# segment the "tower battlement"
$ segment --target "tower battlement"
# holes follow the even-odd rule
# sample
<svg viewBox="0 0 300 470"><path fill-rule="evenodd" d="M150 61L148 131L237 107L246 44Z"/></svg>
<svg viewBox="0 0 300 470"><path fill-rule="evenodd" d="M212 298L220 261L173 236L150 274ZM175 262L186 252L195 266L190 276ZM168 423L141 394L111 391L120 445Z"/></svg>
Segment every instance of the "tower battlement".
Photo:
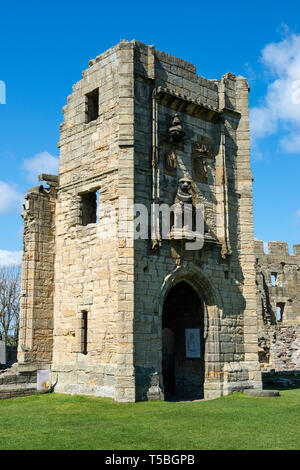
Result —
<svg viewBox="0 0 300 470"><path fill-rule="evenodd" d="M283 241L268 241L268 250L266 253L264 246L264 242L260 240L255 240L255 253L261 258L266 257L265 259L271 262L272 260L277 261L281 260L290 264L300 264L300 244L293 244L293 253L290 254L289 249L288 243Z"/></svg>

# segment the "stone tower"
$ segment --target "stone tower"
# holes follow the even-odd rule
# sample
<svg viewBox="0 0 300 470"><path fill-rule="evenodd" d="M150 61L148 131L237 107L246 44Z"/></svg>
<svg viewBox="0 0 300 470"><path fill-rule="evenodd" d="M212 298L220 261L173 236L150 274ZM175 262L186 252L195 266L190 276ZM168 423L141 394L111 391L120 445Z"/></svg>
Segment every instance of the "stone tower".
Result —
<svg viewBox="0 0 300 470"><path fill-rule="evenodd" d="M288 243L276 241L268 242L268 250L265 254L263 241L255 240L257 288L257 300L259 360L263 373L273 370L277 372L294 372L296 376L300 368L300 244L294 245L292 254L289 253Z"/></svg>
<svg viewBox="0 0 300 470"><path fill-rule="evenodd" d="M21 367L51 368L58 392L88 394L111 397L119 401L159 399L172 395L213 398L246 388L262 388L258 359L255 272L252 202L252 177L250 166L248 105L248 85L245 78L228 73L220 80L209 80L197 75L192 64L135 41L123 41L90 62L63 108L64 120L61 126L59 176L40 175L47 185L32 188L27 194L24 214L24 245L21 323L18 360ZM170 205L182 197L204 207L204 243L202 248L187 250L184 239L162 237L162 219L158 217L146 236L135 237L133 203L146 208L152 221L151 208L152 203ZM108 204L114 211L107 215ZM124 200L130 210L123 209ZM110 230L114 223L118 230Z"/></svg>

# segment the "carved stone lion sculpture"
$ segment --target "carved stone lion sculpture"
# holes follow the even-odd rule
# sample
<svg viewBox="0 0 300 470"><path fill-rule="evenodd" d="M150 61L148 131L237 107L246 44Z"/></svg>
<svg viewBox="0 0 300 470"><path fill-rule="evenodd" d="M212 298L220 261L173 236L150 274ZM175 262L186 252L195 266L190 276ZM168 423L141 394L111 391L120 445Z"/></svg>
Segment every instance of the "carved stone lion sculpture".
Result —
<svg viewBox="0 0 300 470"><path fill-rule="evenodd" d="M184 177L179 179L178 184L178 188L175 200L175 202L181 202L187 204L192 204L193 202L192 198L192 194L190 193L192 181L188 178Z"/></svg>

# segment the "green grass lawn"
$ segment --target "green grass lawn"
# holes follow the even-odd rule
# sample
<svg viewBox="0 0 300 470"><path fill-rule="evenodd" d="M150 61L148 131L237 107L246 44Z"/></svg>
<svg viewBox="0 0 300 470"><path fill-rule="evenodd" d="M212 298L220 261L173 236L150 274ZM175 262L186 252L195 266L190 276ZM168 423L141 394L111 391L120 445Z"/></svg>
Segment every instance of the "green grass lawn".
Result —
<svg viewBox="0 0 300 470"><path fill-rule="evenodd" d="M271 398L255 398L246 396L240 393L210 401L196 402L163 402L117 403L110 399L82 396L75 396L55 394L34 396L5 400L0 400L0 449L100 449L109 450L136 449L140 450L219 449L300 449L300 389L281 391L281 397Z"/></svg>

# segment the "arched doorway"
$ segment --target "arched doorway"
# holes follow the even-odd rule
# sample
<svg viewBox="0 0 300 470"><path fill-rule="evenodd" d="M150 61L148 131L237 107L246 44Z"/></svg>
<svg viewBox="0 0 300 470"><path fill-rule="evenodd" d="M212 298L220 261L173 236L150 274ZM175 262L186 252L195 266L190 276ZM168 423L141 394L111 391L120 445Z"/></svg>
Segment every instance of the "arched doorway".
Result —
<svg viewBox="0 0 300 470"><path fill-rule="evenodd" d="M204 331L204 312L203 303L194 289L186 281L181 281L169 290L164 302L162 320L162 340L163 344L162 365L163 379L165 398L203 398L204 394L204 360L205 354Z"/></svg>

